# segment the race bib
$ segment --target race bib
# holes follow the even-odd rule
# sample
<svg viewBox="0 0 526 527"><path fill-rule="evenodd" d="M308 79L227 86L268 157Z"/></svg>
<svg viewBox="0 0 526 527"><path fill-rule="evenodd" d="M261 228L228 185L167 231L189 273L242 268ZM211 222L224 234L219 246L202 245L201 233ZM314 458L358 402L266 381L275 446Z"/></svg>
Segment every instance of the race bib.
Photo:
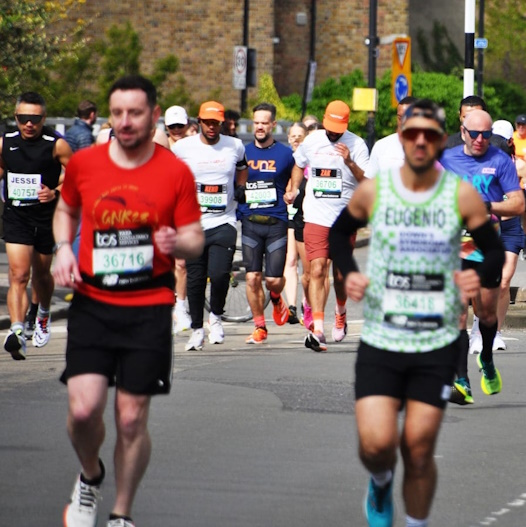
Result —
<svg viewBox="0 0 526 527"><path fill-rule="evenodd" d="M93 231L93 274L99 278L102 286L107 287L119 287L132 285L149 280L152 276L154 251L151 228L146 226L134 229L114 229Z"/></svg>
<svg viewBox="0 0 526 527"><path fill-rule="evenodd" d="M384 324L393 327L412 331L433 330L442 327L445 310L444 277L442 274L417 274L389 272L386 281L386 288L383 298L382 307L384 315Z"/></svg>
<svg viewBox="0 0 526 527"><path fill-rule="evenodd" d="M227 185L216 185L197 183L197 196L200 207L202 213L221 213L225 212L228 203L227 194Z"/></svg>
<svg viewBox="0 0 526 527"><path fill-rule="evenodd" d="M258 180L256 181L247 181L245 193L246 197L246 202L251 209L274 207L277 203L277 192L274 180Z"/></svg>
<svg viewBox="0 0 526 527"><path fill-rule="evenodd" d="M7 177L8 187L8 198L11 200L25 201L38 200L38 191L41 190L41 182L42 178L41 174L28 174L16 173L8 171Z"/></svg>
<svg viewBox="0 0 526 527"><path fill-rule="evenodd" d="M313 168L311 177L312 179L312 187L315 198L340 198L342 193L342 175L340 169L332 168Z"/></svg>

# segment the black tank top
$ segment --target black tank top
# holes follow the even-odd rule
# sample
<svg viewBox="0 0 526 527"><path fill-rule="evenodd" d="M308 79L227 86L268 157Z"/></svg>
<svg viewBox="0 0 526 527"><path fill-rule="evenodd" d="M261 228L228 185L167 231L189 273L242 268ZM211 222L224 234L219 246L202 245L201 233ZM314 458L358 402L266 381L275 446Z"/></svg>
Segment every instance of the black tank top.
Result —
<svg viewBox="0 0 526 527"><path fill-rule="evenodd" d="M40 203L35 195L35 189L39 187L39 181L51 189L57 188L62 168L61 164L53 155L54 147L59 136L52 128L44 127L41 136L34 140L24 140L18 130L13 132L6 132L3 137L2 158L5 166L4 183L4 192L6 207L21 209L38 215L43 214L52 214L56 204L56 200L48 203Z"/></svg>

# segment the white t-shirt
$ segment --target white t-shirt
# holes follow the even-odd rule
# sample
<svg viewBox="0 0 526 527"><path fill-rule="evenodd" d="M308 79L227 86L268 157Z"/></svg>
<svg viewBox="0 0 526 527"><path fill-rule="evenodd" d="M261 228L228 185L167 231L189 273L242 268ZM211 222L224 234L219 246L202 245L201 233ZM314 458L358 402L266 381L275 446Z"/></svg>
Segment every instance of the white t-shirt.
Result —
<svg viewBox="0 0 526 527"><path fill-rule="evenodd" d="M365 172L365 177L369 178L373 178L381 171L385 171L391 168L400 168L403 164L405 160L405 156L398 134L394 133L379 140L375 143L371 151L369 164Z"/></svg>
<svg viewBox="0 0 526 527"><path fill-rule="evenodd" d="M200 133L177 141L171 148L173 153L188 164L195 178L198 201L201 208L201 223L204 230L208 230L227 223L236 226L236 211L237 203L234 199L234 184L236 172L236 166L245 160L245 148L240 139L228 136L220 135L220 140L214 145L209 145L202 142Z"/></svg>
<svg viewBox="0 0 526 527"><path fill-rule="evenodd" d="M331 227L341 211L348 203L358 183L350 169L346 166L342 157L335 149L335 144L344 143L349 149L351 158L362 170L366 170L369 160L368 148L364 140L347 130L336 143L332 143L328 138L325 130L317 130L308 135L298 148L294 154L296 164L302 168L308 166L309 176L306 186L303 208L305 222Z"/></svg>

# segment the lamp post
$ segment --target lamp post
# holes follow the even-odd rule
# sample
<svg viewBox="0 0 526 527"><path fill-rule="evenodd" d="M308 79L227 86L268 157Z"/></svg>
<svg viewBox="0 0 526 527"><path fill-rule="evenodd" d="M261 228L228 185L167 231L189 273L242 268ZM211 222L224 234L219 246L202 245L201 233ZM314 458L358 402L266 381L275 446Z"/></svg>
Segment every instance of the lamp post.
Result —
<svg viewBox="0 0 526 527"><path fill-rule="evenodd" d="M483 97L483 74L484 54L484 50L481 46L478 50L477 59L477 93L479 97ZM479 0L479 23L478 28L479 38L484 38L484 20L485 0Z"/></svg>
<svg viewBox="0 0 526 527"><path fill-rule="evenodd" d="M369 47L368 60L368 88L376 88L376 70L377 48L379 41L377 34L377 0L370 0L369 13L369 34L364 43ZM371 151L375 141L375 113L369 111L367 123L367 145Z"/></svg>
<svg viewBox="0 0 526 527"><path fill-rule="evenodd" d="M244 0L244 7L243 30L243 45L248 51L249 33L249 0ZM240 105L242 115L246 111L247 105L247 86L245 89L241 90L241 98Z"/></svg>

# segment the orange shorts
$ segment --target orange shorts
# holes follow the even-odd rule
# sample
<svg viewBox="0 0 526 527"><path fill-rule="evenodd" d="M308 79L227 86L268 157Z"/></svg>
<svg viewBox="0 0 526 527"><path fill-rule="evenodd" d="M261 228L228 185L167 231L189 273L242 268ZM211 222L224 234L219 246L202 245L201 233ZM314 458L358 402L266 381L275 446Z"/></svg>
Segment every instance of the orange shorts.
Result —
<svg viewBox="0 0 526 527"><path fill-rule="evenodd" d="M329 251L329 235L330 227L327 227L316 224L305 222L304 233L304 238L306 255L308 262L318 258L330 258ZM356 237L356 233L351 236L350 242L354 248Z"/></svg>

